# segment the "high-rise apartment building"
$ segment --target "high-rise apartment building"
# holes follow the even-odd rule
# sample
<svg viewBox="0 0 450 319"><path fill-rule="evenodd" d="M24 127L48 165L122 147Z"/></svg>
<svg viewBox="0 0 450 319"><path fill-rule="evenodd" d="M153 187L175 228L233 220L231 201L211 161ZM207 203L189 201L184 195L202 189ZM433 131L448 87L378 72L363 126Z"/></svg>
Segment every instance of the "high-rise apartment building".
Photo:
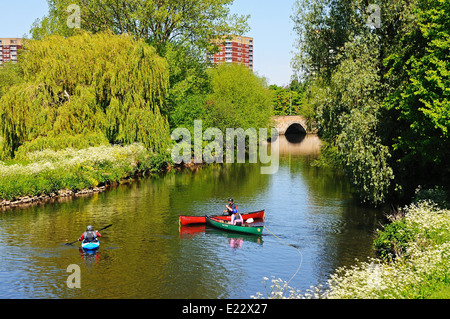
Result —
<svg viewBox="0 0 450 319"><path fill-rule="evenodd" d="M10 62L8 61L17 62L17 54L19 49L22 49L22 41L24 41L20 38L0 38L0 65L4 62Z"/></svg>
<svg viewBox="0 0 450 319"><path fill-rule="evenodd" d="M226 40L219 42L220 52L213 54L209 55L209 61L214 64L231 63L241 63L253 71L253 38L249 37L239 36L230 36Z"/></svg>

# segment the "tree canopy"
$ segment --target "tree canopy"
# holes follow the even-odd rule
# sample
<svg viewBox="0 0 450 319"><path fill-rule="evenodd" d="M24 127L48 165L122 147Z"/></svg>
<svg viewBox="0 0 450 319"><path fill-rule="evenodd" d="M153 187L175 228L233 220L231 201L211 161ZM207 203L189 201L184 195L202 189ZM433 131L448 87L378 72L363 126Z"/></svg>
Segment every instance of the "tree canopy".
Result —
<svg viewBox="0 0 450 319"><path fill-rule="evenodd" d="M241 128L245 130L249 128L268 128L272 111L272 94L268 88L265 79L257 76L245 66L238 64L223 64L215 68L208 70L211 78L212 93L208 95L206 103L207 112L206 119L210 127L215 127L225 132L226 128Z"/></svg>
<svg viewBox="0 0 450 319"><path fill-rule="evenodd" d="M35 22L31 32L33 38L38 39L49 34L55 34L69 36L76 30L67 25L67 20L73 12L67 10L70 5L78 5L80 10L81 28L94 33L102 31L110 30L117 34L128 34L146 41L155 46L159 52L164 49L167 43L176 43L180 45L190 44L197 47L206 48L211 46L210 40L229 34L241 34L248 30L247 22L248 16L231 15L229 7L234 0L103 0L99 1L81 0L48 0L49 8L49 15Z"/></svg>
<svg viewBox="0 0 450 319"><path fill-rule="evenodd" d="M392 132L393 151L406 166L427 167L437 167L445 170L433 174L449 174L448 160L450 156L450 24L450 2L441 0L420 1L417 11L417 23L411 32L404 34L400 41L399 50L394 52L386 59L385 64L388 68L386 76L391 86L384 105L390 116L396 119L398 129ZM426 174L429 178L432 171L428 170Z"/></svg>
<svg viewBox="0 0 450 319"><path fill-rule="evenodd" d="M274 115L295 115L300 114L301 103L302 93L302 88L296 88L292 85L287 88L280 87L276 85L272 85L268 87L272 91L273 97L273 107Z"/></svg>
<svg viewBox="0 0 450 319"><path fill-rule="evenodd" d="M10 158L21 144L42 137L55 137L63 134L74 135L80 134L101 133L112 143L123 143L142 142L149 150L157 152L163 150L168 146L169 129L166 117L161 114L161 110L164 106L168 85L168 66L166 60L158 55L154 48L127 35L114 35L110 32L103 32L92 35L86 31L71 37L50 36L40 41L29 41L20 62L24 77L24 82L9 87L0 99L0 124L3 141L2 148L3 156Z"/></svg>
<svg viewBox="0 0 450 319"><path fill-rule="evenodd" d="M448 183L450 172L448 161L450 148L448 130L450 126L449 81L450 60L449 37L449 2L442 0L404 0L374 1L371 6L364 0L298 0L293 18L298 37L298 47L293 63L298 75L309 80L310 86L305 90L309 105L314 107L319 133L337 149L343 165L363 200L375 204L383 203L391 195L411 197L414 190L419 184L425 187ZM375 15L377 24L370 23Z"/></svg>

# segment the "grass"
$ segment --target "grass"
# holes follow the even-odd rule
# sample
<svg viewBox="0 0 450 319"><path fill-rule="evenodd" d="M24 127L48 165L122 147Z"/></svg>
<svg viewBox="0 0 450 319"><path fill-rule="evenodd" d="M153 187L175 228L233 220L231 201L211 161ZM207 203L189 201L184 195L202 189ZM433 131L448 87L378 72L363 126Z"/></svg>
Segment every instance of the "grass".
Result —
<svg viewBox="0 0 450 319"><path fill-rule="evenodd" d="M150 154L140 143L124 146L115 146L105 145L77 150L69 148L57 151L47 150L32 152L23 155L20 160L6 162L0 162L0 200L12 201L20 197L46 195L62 190L67 189L74 191L95 187L106 184L120 181L136 174L151 171L156 171L164 167L167 162L166 157L162 155Z"/></svg>
<svg viewBox="0 0 450 319"><path fill-rule="evenodd" d="M426 299L450 299L450 284L443 284L436 286L436 290L427 296L426 295Z"/></svg>

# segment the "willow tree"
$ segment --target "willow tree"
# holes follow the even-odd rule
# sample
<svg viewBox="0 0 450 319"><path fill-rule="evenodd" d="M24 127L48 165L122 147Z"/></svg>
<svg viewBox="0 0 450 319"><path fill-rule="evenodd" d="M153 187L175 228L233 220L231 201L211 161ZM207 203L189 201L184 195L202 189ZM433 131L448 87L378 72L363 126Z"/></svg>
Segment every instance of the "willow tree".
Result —
<svg viewBox="0 0 450 319"><path fill-rule="evenodd" d="M169 132L167 119L159 112L165 101L168 84L168 66L166 60L158 56L155 49L140 40L135 40L130 36L124 35L118 36L109 32L93 34L85 32L70 37L50 36L41 41L29 41L21 63L25 81L8 89L0 100L0 125L3 138L3 154L11 157L21 144L42 137L55 137L63 134L74 135L96 133L103 133L111 143L123 143L142 142L150 151L159 152L167 147Z"/></svg>

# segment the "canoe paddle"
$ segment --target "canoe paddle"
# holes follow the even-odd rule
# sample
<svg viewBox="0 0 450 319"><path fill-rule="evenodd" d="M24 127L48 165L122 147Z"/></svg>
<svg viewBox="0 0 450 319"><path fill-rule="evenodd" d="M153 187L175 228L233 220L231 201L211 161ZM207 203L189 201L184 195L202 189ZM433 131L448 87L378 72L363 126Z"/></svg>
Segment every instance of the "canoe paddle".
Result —
<svg viewBox="0 0 450 319"><path fill-rule="evenodd" d="M108 228L114 225L112 224L109 225L104 227L97 231L99 232ZM66 245L72 245L76 243L77 242L79 241L77 239L76 241L69 243L63 244Z"/></svg>

